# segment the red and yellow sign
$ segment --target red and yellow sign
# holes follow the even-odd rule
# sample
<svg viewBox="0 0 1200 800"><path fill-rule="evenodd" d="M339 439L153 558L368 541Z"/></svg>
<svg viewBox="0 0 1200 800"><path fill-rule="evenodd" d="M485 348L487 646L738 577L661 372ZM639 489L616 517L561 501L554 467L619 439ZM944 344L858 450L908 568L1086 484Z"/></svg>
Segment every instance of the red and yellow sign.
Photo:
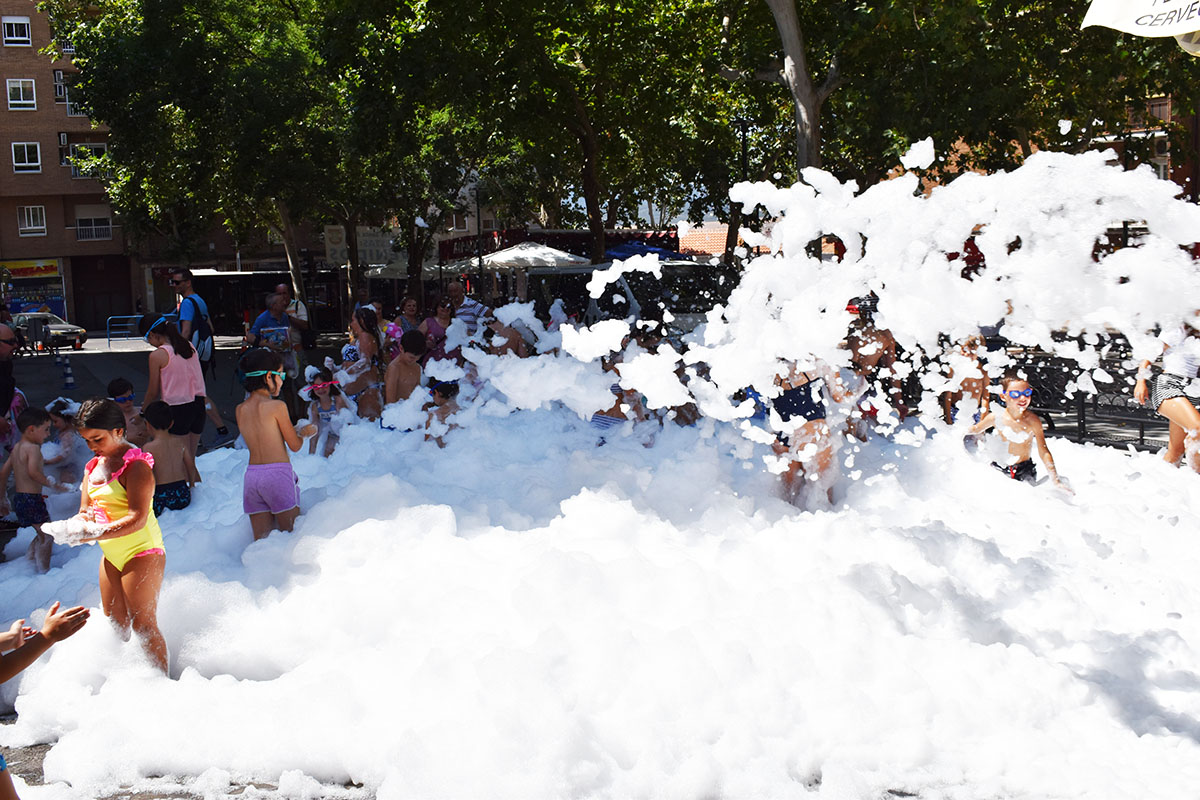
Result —
<svg viewBox="0 0 1200 800"><path fill-rule="evenodd" d="M38 260L17 260L0 262L0 268L7 269L14 279L56 277L60 276L60 263L58 259L42 259Z"/></svg>

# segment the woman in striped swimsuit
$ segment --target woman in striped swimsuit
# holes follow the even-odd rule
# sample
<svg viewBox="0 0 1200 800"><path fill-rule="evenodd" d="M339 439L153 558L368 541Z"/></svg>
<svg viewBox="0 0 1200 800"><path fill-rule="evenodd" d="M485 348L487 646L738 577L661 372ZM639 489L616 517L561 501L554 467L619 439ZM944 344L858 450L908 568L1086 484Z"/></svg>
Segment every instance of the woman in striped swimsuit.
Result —
<svg viewBox="0 0 1200 800"><path fill-rule="evenodd" d="M1169 442L1163 459L1175 466L1186 453L1189 466L1195 471L1200 473L1200 413L1189 397L1189 385L1195 381L1200 367L1200 331L1190 325L1182 324L1175 328L1166 330L1159 336L1163 346L1162 364L1164 372L1152 376L1149 360L1143 361L1138 371L1134 392L1135 401L1144 405L1149 400L1150 407L1170 421Z"/></svg>

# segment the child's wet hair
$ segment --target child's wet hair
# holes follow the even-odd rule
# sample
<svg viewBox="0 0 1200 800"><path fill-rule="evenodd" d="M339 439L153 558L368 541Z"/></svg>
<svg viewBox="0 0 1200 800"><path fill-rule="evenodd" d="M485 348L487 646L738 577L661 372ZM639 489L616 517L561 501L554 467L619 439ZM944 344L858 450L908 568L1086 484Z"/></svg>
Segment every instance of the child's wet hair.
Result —
<svg viewBox="0 0 1200 800"><path fill-rule="evenodd" d="M247 373L281 371L283 366L282 357L277 353L267 348L260 347L248 350L239 361L238 368L242 384L246 391L251 392L268 387L266 373L247 377Z"/></svg>
<svg viewBox="0 0 1200 800"><path fill-rule="evenodd" d="M163 401L154 401L143 408L141 415L152 428L156 430L168 430L172 423L172 413L168 404Z"/></svg>
<svg viewBox="0 0 1200 800"><path fill-rule="evenodd" d="M459 387L455 381L443 381L435 384L431 389L432 393L439 394L447 399L452 399L458 395Z"/></svg>
<svg viewBox="0 0 1200 800"><path fill-rule="evenodd" d="M134 388L131 382L123 377L113 378L108 384L107 391L109 398L121 397L125 396L133 392Z"/></svg>
<svg viewBox="0 0 1200 800"><path fill-rule="evenodd" d="M1010 384L1016 382L1023 382L1028 383L1027 379L1024 375L1011 371L1005 373L1001 380L1001 386L1002 390L1007 390Z"/></svg>
<svg viewBox="0 0 1200 800"><path fill-rule="evenodd" d="M83 402L75 419L77 429L116 430L126 428L125 416L119 405L109 398L93 397Z"/></svg>
<svg viewBox="0 0 1200 800"><path fill-rule="evenodd" d="M330 383L328 387L330 394L334 396L343 394L340 388L336 383L332 383L333 379L333 375L327 367L321 366L316 371L315 378L311 383Z"/></svg>
<svg viewBox="0 0 1200 800"><path fill-rule="evenodd" d="M51 420L51 416L45 409L38 407L28 407L17 415L16 423L18 430L23 434L28 428L39 426Z"/></svg>
<svg viewBox="0 0 1200 800"><path fill-rule="evenodd" d="M50 415L58 417L62 419L70 425L74 426L74 416L69 410L73 404L65 398L60 398L50 404L46 409Z"/></svg>
<svg viewBox="0 0 1200 800"><path fill-rule="evenodd" d="M410 330L402 335L400 339L400 346L403 351L419 357L423 355L426 351L426 337L418 331L414 330Z"/></svg>

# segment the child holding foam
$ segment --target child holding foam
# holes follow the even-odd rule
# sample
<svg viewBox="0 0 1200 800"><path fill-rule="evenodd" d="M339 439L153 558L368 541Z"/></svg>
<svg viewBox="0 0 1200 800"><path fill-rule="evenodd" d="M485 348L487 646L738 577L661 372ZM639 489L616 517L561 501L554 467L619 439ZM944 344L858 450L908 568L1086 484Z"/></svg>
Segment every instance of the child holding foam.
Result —
<svg viewBox="0 0 1200 800"><path fill-rule="evenodd" d="M40 408L30 407L21 412L17 419L17 425L22 437L15 446L9 458L0 470L0 487L6 487L10 473L14 477L15 489L13 504L19 526L39 528L28 552L38 571L43 573L49 570L53 539L41 531L39 525L51 521L42 488L46 487L57 490L64 487L45 475L41 447L49 434L51 422L49 413ZM0 511L8 512L7 497L0 500Z"/></svg>
<svg viewBox="0 0 1200 800"><path fill-rule="evenodd" d="M1043 424L1036 414L1028 410L1032 402L1033 389L1028 382L1011 373L1003 378L1001 386L1004 405L1000 410L988 413L978 422L969 429L968 436L975 436L993 427L1007 444L1009 458L1007 463L1003 465L993 461L993 466L1013 479L1033 484L1037 481L1036 468L1031 457L1033 446L1037 445L1039 455L1055 486L1065 491L1071 492L1061 481L1056 470L1054 460L1046 444Z"/></svg>
<svg viewBox="0 0 1200 800"><path fill-rule="evenodd" d="M243 509L249 515L254 540L265 538L273 530L290 531L300 512L298 480L291 466L288 451L297 452L303 444L302 437L293 426L285 403L277 399L286 375L281 357L277 352L263 348L253 348L244 354L238 364L248 396L236 409L236 421L251 456L243 484ZM308 422L302 429L304 438L316 434L316 426Z"/></svg>
<svg viewBox="0 0 1200 800"><path fill-rule="evenodd" d="M143 408L142 415L152 433L152 438L142 449L154 457L153 472L155 480L155 489L152 503L155 516L161 516L166 509L181 510L190 505L192 490L199 478L195 463L183 437L170 435L169 430L173 422L173 416L170 406L162 401L154 401Z"/></svg>
<svg viewBox="0 0 1200 800"><path fill-rule="evenodd" d="M56 601L50 608L39 631L35 632L24 624L24 619L15 621L7 632L0 634L0 651L5 652L0 658L0 682L7 682L32 664L54 644L72 636L87 622L90 612L85 607L79 606L60 611L60 604ZM0 797L4 800L18 800L10 772L4 759L0 755Z"/></svg>
<svg viewBox="0 0 1200 800"><path fill-rule="evenodd" d="M84 529L84 536L75 540L75 544L95 541L103 553L99 574L99 586L103 610L124 637L136 632L152 663L165 674L169 668L167 646L157 623L157 604L165 567L165 548L161 531L152 508L154 489L153 456L131 445L125 438L124 414L115 402L104 398L92 398L83 403L76 418L80 436L96 456L85 467L79 512L73 519L56 524L61 527L76 523Z"/></svg>

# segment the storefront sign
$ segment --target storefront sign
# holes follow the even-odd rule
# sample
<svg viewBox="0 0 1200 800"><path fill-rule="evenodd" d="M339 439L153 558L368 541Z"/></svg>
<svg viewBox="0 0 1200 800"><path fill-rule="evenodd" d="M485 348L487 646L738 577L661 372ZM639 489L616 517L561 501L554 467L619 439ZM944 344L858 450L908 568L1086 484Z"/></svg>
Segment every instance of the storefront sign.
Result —
<svg viewBox="0 0 1200 800"><path fill-rule="evenodd" d="M60 263L58 259L42 259L40 260L17 260L0 262L0 268L7 269L13 279L58 277L60 273Z"/></svg>

